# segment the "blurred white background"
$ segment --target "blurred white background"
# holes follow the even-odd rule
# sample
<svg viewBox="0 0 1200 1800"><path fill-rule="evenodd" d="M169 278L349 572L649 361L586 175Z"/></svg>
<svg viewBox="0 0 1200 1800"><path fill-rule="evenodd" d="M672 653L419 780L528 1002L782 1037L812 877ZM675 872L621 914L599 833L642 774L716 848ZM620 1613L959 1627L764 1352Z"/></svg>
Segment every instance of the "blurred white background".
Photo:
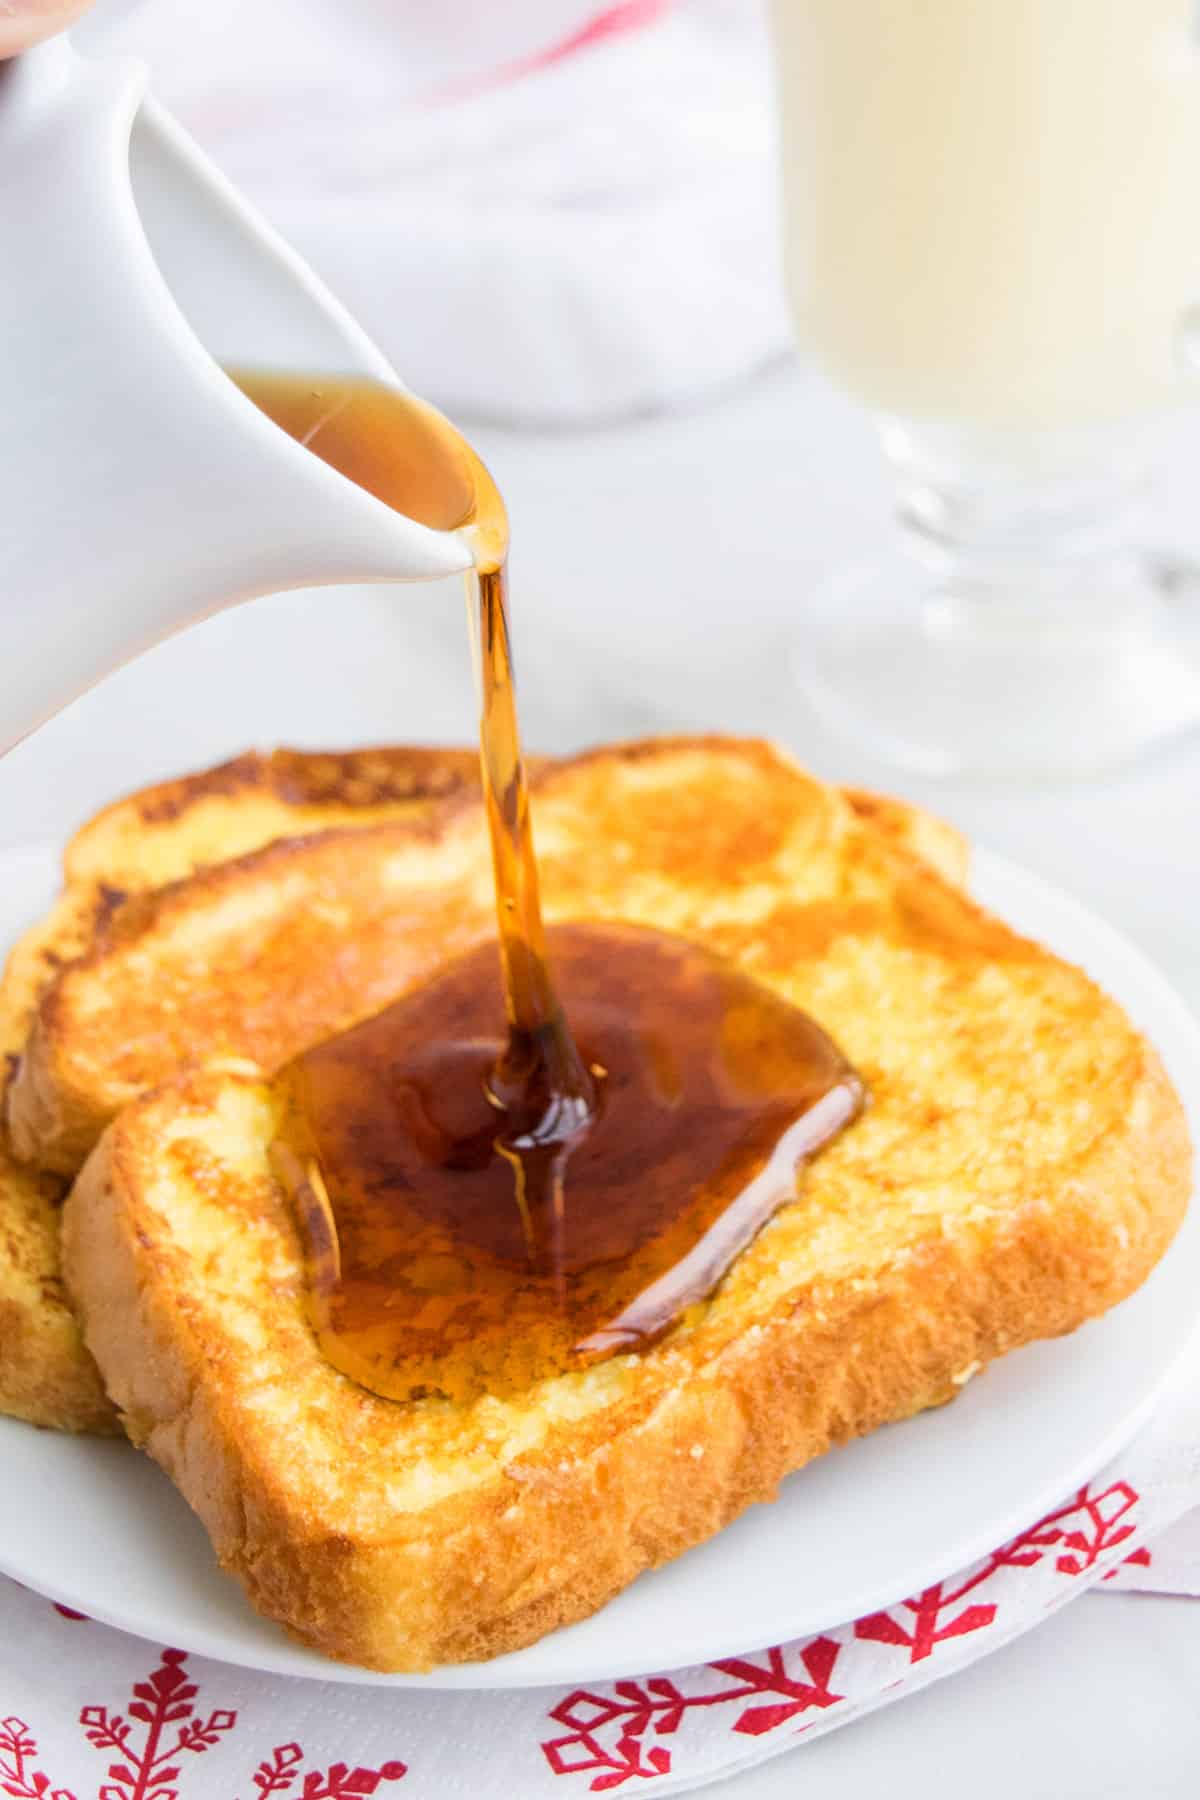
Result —
<svg viewBox="0 0 1200 1800"><path fill-rule="evenodd" d="M147 57L157 94L348 303L410 384L461 417L554 421L594 420L673 405L716 388L779 353L788 337L777 272L766 43L756 0L464 0L447 5L375 0L144 0L123 20L101 0L85 40Z"/></svg>

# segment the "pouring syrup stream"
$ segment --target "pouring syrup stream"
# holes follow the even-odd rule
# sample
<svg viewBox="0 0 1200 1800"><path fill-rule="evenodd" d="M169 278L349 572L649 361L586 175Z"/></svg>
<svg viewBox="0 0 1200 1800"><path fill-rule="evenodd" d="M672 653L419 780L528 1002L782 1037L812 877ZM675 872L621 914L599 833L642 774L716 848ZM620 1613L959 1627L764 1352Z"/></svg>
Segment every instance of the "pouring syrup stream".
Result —
<svg viewBox="0 0 1200 1800"><path fill-rule="evenodd" d="M806 1014L696 942L625 923L545 923L517 716L507 597L508 520L484 463L446 420L418 399L370 380L235 373L242 390L299 442L380 499L424 524L463 533L476 560L466 583L480 698L481 774L495 888L499 949L485 941L441 967L378 1014L301 1054L278 1077L285 1113L271 1154L290 1193L306 1250L309 1317L326 1356L343 1372L385 1397L521 1392L537 1379L651 1344L712 1288L779 1205L796 1194L796 1171L856 1115L863 1084L824 1032Z"/></svg>

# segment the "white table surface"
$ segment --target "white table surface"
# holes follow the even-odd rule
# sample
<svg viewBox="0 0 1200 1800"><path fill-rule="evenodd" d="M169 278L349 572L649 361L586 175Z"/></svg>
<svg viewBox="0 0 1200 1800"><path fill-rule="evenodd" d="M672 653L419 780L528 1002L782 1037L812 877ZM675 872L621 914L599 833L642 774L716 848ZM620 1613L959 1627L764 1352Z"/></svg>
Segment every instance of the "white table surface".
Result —
<svg viewBox="0 0 1200 1800"><path fill-rule="evenodd" d="M894 775L820 732L788 685L785 650L815 576L844 555L868 551L886 537L888 493L866 424L809 369L781 366L701 412L583 434L475 433L508 498L515 529L516 640L528 743L558 751L607 737L698 727L769 732L827 775L887 785ZM58 838L97 805L130 786L263 743L333 745L393 739L467 741L473 728L469 664L458 584L275 596L218 617L150 653L87 696L0 762L0 843ZM934 1780L975 1800L1194 1797L1200 1766L1200 1602L1106 1595L1085 1597L1042 1628L957 1677L710 1792L760 1800L807 1792L844 1800L926 1800ZM1067 887L1138 941L1200 1009L1200 741L1125 776L1093 785L976 788L902 781L905 791L944 811L975 837ZM1175 430L1160 514L1161 538L1200 549L1200 423L1185 418ZM7 679L19 679L19 645L11 644Z"/></svg>

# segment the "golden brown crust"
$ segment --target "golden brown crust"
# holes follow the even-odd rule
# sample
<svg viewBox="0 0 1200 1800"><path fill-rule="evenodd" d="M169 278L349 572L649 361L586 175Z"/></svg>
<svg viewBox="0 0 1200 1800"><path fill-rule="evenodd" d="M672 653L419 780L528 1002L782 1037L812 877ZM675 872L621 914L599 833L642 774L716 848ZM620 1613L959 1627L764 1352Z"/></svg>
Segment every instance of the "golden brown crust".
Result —
<svg viewBox="0 0 1200 1800"><path fill-rule="evenodd" d="M843 793L857 817L882 833L895 843L931 866L946 880L957 886L965 886L969 876L970 848L967 838L947 821L909 803L865 789L844 788Z"/></svg>
<svg viewBox="0 0 1200 1800"><path fill-rule="evenodd" d="M146 787L108 805L76 831L63 854L68 884L103 884L117 891L124 879L133 892L187 876L205 860L228 861L279 837L411 815L414 805L431 804L478 787L478 752L472 748L393 745L334 752L280 747L268 752L248 751L221 764ZM856 813L914 853L926 857L950 880L965 880L968 856L967 841L952 826L908 802L852 787L843 793ZM659 750L688 740L663 738L645 741ZM550 758L527 758L533 775L550 765ZM211 825L201 819L206 810L212 813Z"/></svg>
<svg viewBox="0 0 1200 1800"><path fill-rule="evenodd" d="M120 1433L118 1418L105 1393L99 1372L86 1350L62 1281L59 1246L59 1220L65 1185L53 1177L40 1176L15 1164L0 1146L0 1412L37 1425L71 1432Z"/></svg>
<svg viewBox="0 0 1200 1800"><path fill-rule="evenodd" d="M169 1093L142 1103L109 1130L67 1204L66 1269L94 1350L137 1438L173 1477L209 1529L223 1565L242 1580L254 1604L325 1655L379 1669L415 1669L509 1652L592 1612L638 1575L714 1534L749 1505L772 1498L782 1477L834 1445L953 1397L967 1373L1033 1338L1067 1332L1132 1292L1165 1250L1185 1207L1191 1154L1178 1103L1153 1053L1146 1049L1131 1101L1137 1132L1112 1129L1096 1143L1065 1194L1024 1200L1001 1223L991 1218L899 1253L869 1284L811 1283L784 1296L734 1334L642 1358L621 1397L581 1425L555 1429L480 1485L424 1513L400 1515L363 1536L338 1528L338 1516L246 1444L235 1399L212 1373L212 1360L186 1291L177 1293L171 1228L153 1204L155 1121L174 1105ZM212 1094L200 1079L173 1102L202 1111ZM384 1404L348 1391L346 1404L375 1412ZM405 1408L394 1407L395 1430L402 1433Z"/></svg>
<svg viewBox="0 0 1200 1800"><path fill-rule="evenodd" d="M62 1283L59 1248L60 1211L66 1185L61 1179L21 1166L10 1153L5 1132L0 1131L0 1412L34 1424L60 1430L114 1434L120 1430L117 1414L105 1394L99 1372L86 1350ZM72 892L61 897L45 920L26 935L9 955L0 989L0 1095L6 1090L41 992L63 964L86 944L99 910L108 902L104 892L88 897Z"/></svg>
<svg viewBox="0 0 1200 1800"><path fill-rule="evenodd" d="M337 752L279 749L269 752L250 751L216 767L150 786L108 806L75 833L63 858L69 884L105 883L140 890L178 880L210 862L228 860L275 839L333 827L364 825L413 814L478 786L478 753L450 747L388 746Z"/></svg>

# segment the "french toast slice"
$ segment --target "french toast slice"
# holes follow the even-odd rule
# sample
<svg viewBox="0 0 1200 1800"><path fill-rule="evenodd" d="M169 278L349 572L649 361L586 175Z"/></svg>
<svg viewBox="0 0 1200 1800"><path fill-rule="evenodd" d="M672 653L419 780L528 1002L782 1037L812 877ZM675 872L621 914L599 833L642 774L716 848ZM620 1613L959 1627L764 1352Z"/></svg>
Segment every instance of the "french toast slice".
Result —
<svg viewBox="0 0 1200 1800"><path fill-rule="evenodd" d="M767 745L714 740L625 747L576 759L539 777L536 818L548 918L614 917L680 932L726 955L817 1018L867 1079L871 1105L806 1171L799 1191L743 1253L713 1295L650 1350L536 1384L516 1399L381 1401L323 1360L305 1320L301 1254L291 1214L267 1161L281 1102L268 1079L217 1067L179 1077L125 1109L96 1148L64 1209L64 1270L89 1345L130 1432L176 1481L256 1607L326 1655L382 1669L411 1669L509 1651L592 1611L641 1572L707 1537L830 1446L953 1397L972 1374L1018 1344L1071 1330L1135 1289L1168 1245L1188 1202L1192 1159L1182 1109L1153 1050L1084 974L1011 931ZM479 821L463 811L420 833L378 827L352 841L328 837L203 877L204 895L170 896L144 924L118 986L136 1033L153 1028L155 992L175 1032L225 1046L230 1012L166 973L172 957L230 969L244 1053L278 1064L313 1030L310 996L333 1018L364 1013L487 930L491 879Z"/></svg>
<svg viewBox="0 0 1200 1800"><path fill-rule="evenodd" d="M89 949L127 897L187 876L199 868L287 835L389 819L422 817L478 782L478 754L465 750L402 746L334 753L287 750L246 754L218 767L144 789L104 809L72 837L64 856L65 889L46 917L12 948L0 984L0 1093L20 1059L41 994L62 968ZM19 1164L0 1128L0 1412L49 1428L112 1434L121 1428L93 1362L84 1347L61 1283L59 1229L64 1178Z"/></svg>
<svg viewBox="0 0 1200 1800"><path fill-rule="evenodd" d="M63 856L66 887L50 913L13 948L0 983L0 1092L8 1085L8 1071L20 1062L42 996L68 966L92 949L100 966L113 915L135 897L283 839L329 830L424 819L478 790L478 752L464 749L390 746L337 752L284 749L248 753L210 769L145 788L105 808L73 836ZM0 1411L51 1429L113 1433L118 1419L80 1335L61 1283L58 1234L64 1175L37 1168L37 1143L22 1137L29 1168L15 1159L6 1131L0 1128ZM849 790L850 806L892 840L939 867L952 881L965 879L968 853L965 841L951 826L901 801Z"/></svg>
<svg viewBox="0 0 1200 1800"><path fill-rule="evenodd" d="M59 1226L66 1179L18 1163L11 1151L6 1130L0 1128L0 1412L32 1423L67 1430L113 1434L120 1426L92 1359L86 1351L61 1278ZM29 931L10 954L0 986L0 1095L6 1090L24 1045L40 992L62 961L87 947L98 902L90 891L67 889L41 923Z"/></svg>
<svg viewBox="0 0 1200 1800"><path fill-rule="evenodd" d="M147 787L104 808L74 834L63 855L67 885L84 884L140 892L176 881L211 863L228 861L277 839L345 826L355 826L414 816L459 793L476 791L480 774L477 750L413 746L385 746L349 751L327 752L285 748L244 754L215 767Z"/></svg>

